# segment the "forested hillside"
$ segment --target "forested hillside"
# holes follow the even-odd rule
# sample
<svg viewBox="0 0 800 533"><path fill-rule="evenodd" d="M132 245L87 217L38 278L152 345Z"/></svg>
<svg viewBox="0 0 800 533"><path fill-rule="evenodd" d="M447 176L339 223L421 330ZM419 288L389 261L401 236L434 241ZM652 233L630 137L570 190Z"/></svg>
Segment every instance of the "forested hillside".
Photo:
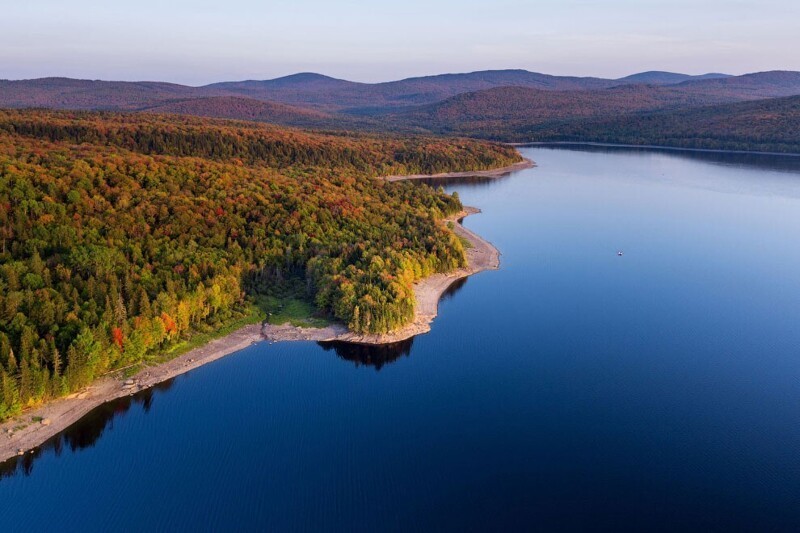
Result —
<svg viewBox="0 0 800 533"><path fill-rule="evenodd" d="M521 87L504 87L458 95L439 103L407 109L390 115L389 121L408 126L416 125L438 133L474 136L507 140L510 133L522 127L561 123L652 110L685 108L734 101L731 97L695 91L688 92L671 87L644 85L626 85L597 91L547 91Z"/></svg>
<svg viewBox="0 0 800 533"><path fill-rule="evenodd" d="M218 97L193 98L168 102L148 107L142 110L149 113L162 114L177 114L204 117L254 121L278 124L288 124L298 126L312 126L333 124L334 117L325 113L275 102L261 101L250 98L230 97Z"/></svg>
<svg viewBox="0 0 800 533"><path fill-rule="evenodd" d="M360 332L384 332L409 322L414 312L413 280L464 265L461 241L437 220L460 209L458 199L419 184L383 182L375 175L479 169L516 162L520 156L512 149L471 141L318 135L223 121L88 113L0 112L0 419L24 407L81 388L108 371L159 356L173 344L200 331L221 327L251 312L253 296L298 289L322 311Z"/></svg>
<svg viewBox="0 0 800 533"><path fill-rule="evenodd" d="M763 151L791 153L800 153L800 96L678 110L636 114L554 125L545 125L520 128L507 134L507 138L523 142L536 141L582 141L665 146L690 148Z"/></svg>

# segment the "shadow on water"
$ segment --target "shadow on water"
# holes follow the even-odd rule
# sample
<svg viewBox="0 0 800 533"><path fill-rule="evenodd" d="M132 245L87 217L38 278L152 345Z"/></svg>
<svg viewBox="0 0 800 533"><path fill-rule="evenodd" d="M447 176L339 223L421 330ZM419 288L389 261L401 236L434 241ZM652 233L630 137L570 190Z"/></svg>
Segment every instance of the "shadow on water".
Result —
<svg viewBox="0 0 800 533"><path fill-rule="evenodd" d="M439 178L422 178L416 179L413 181L429 185L434 188L442 187L446 188L455 186L464 187L486 187L494 185L508 178L511 174L510 173L499 177L492 178L483 176Z"/></svg>
<svg viewBox="0 0 800 533"><path fill-rule="evenodd" d="M450 299L466 285L469 278L465 277L454 281L443 293L440 298L439 303L446 301Z"/></svg>
<svg viewBox="0 0 800 533"><path fill-rule="evenodd" d="M353 362L356 367L365 366L369 366L374 367L377 372L384 366L392 363L404 356L409 356L413 343L413 338L407 340L385 345L366 345L343 342L339 341L327 342L317 342L325 351L334 350L337 356L347 361Z"/></svg>
<svg viewBox="0 0 800 533"><path fill-rule="evenodd" d="M365 366L373 366L377 372L384 366L392 363L403 357L409 356L411 352L414 338L385 345L367 345L337 341L316 343L326 351L335 351L336 355L342 359L354 363L356 367ZM468 278L462 278L453 282L445 291L440 298L440 303L451 298L466 285Z"/></svg>
<svg viewBox="0 0 800 533"><path fill-rule="evenodd" d="M74 424L49 439L39 446L22 456L12 458L0 464L0 479L18 474L29 476L32 472L35 461L46 451L53 450L56 456L60 456L66 447L72 452L93 447L102 436L107 428L113 428L114 420L124 415L135 405L141 405L144 412L149 412L153 402L155 393L166 391L173 385L174 380L170 379L133 395L120 398L103 404L95 408Z"/></svg>
<svg viewBox="0 0 800 533"><path fill-rule="evenodd" d="M108 429L113 428L114 421L123 416L134 406L140 405L144 413L149 413L157 392L165 392L172 387L175 379L170 379L133 395L120 398L103 404L95 408L75 423L22 456L14 457L0 464L0 479L19 475L30 476L35 463L46 452L52 450L57 457L66 449L73 452L93 447ZM339 342L323 342L317 343L326 351L334 350L337 356L358 366L371 366L377 370L396 361L402 357L410 355L413 344L413 338L408 340L381 346L370 346ZM453 297L467 282L466 277L452 283L441 297L440 302Z"/></svg>

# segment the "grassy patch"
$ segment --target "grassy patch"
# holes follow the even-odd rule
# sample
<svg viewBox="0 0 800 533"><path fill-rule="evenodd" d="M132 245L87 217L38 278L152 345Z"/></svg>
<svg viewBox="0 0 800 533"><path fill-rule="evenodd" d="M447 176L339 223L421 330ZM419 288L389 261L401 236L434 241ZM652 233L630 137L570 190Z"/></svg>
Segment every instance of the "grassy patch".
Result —
<svg viewBox="0 0 800 533"><path fill-rule="evenodd" d="M149 357L144 362L122 369L122 376L127 377L135 375L145 366L163 363L178 357L215 339L223 337L247 325L260 323L266 321L272 324L284 324L288 322L295 326L306 327L326 327L330 322L324 318L317 316L317 310L311 302L293 295L270 296L260 295L254 297L241 316L235 318L221 326L207 326L207 330L195 331L186 339L178 341L160 353Z"/></svg>
<svg viewBox="0 0 800 533"><path fill-rule="evenodd" d="M318 316L317 310L313 304L307 300L291 296L282 297L270 296L260 296L257 300L257 305L266 315L267 321L271 324L277 325L289 323L295 326L304 327L315 327L319 328L329 325L329 321L322 317Z"/></svg>
<svg viewBox="0 0 800 533"><path fill-rule="evenodd" d="M464 237L459 235L458 237L464 249L467 250L473 248L473 245L471 241Z"/></svg>

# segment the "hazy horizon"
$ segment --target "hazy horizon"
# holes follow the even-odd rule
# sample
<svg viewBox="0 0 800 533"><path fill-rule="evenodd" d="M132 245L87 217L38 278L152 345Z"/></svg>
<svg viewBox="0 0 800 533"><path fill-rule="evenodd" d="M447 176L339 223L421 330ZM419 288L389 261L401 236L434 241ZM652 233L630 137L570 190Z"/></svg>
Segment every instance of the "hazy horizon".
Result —
<svg viewBox="0 0 800 533"><path fill-rule="evenodd" d="M768 70L800 70L800 58L793 51L800 47L795 21L800 17L800 5L786 0L768 0L763 2L712 0L701 5L684 0L669 2L658 0L610 0L602 5L582 0L528 2L505 0L495 2L440 0L410 0L402 4L363 6L354 1L331 3L318 0L298 0L291 4L268 5L250 0L231 0L223 6L208 0L179 0L166 5L147 0L131 6L104 3L96 0L76 0L68 3L45 0L31 4L16 3L4 7L5 26L0 34L0 79L59 77L129 81L165 81L197 86L224 80L271 79L300 72L315 72L352 81L380 82L434 74L517 68L549 74L617 78L644 71L654 70L698 74L721 72L735 75Z"/></svg>
<svg viewBox="0 0 800 533"><path fill-rule="evenodd" d="M470 71L445 71L409 76L399 77L369 81L340 77L323 72L301 71L289 72L275 76L242 79L217 79L202 83L184 83L167 79L118 79L94 77L82 77L47 75L30 78L0 78L9 81L20 81L53 78L63 78L94 81L121 82L156 82L171 83L197 87L224 82L251 81L266 81L304 74L314 74L347 81L366 84L385 83L410 79L441 75L450 75L469 74L478 72L524 70L534 73L546 75L586 78L614 79L622 79L628 76L649 72L666 72L696 76L710 74L743 75L757 72L745 72L732 74L731 72L710 71L706 72L664 71L657 69L648 69L619 76L599 76L576 74L556 74L528 69L510 67L503 69L490 68ZM777 71L787 71L791 69L773 69Z"/></svg>

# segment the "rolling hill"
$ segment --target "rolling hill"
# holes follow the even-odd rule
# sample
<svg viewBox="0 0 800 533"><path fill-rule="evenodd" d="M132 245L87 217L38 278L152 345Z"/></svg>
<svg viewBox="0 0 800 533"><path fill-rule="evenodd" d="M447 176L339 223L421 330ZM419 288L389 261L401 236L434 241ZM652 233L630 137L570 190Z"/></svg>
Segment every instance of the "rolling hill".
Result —
<svg viewBox="0 0 800 533"><path fill-rule="evenodd" d="M593 91L549 91L520 87L504 87L459 95L435 104L413 108L389 115L387 120L398 124L419 126L438 133L466 135L498 139L504 139L512 132L526 126L548 124L661 109L674 109L737 101L733 97L695 91L685 91L671 87L644 85L628 85Z"/></svg>
<svg viewBox="0 0 800 533"><path fill-rule="evenodd" d="M63 109L118 110L138 111L178 100L215 97L235 97L274 102L315 109L326 112L343 112L353 115L378 115L416 106L437 103L457 95L504 87L521 87L546 91L601 91L620 86L648 84L672 87L693 94L711 94L734 100L788 96L800 93L800 73L778 71L727 77L715 74L692 77L687 75L657 72L640 73L619 80L548 75L520 70L495 70L467 73L419 77L374 84L352 82L312 73L302 73L271 80L226 82L197 87L157 82L121 82L56 78L12 81L0 80L0 107L14 108L43 107Z"/></svg>
<svg viewBox="0 0 800 533"><path fill-rule="evenodd" d="M649 71L631 75L617 80L624 83L661 85L669 85L681 83L686 81L725 78L730 77L730 75L718 73L711 73L694 76L685 74L660 71Z"/></svg>
<svg viewBox="0 0 800 533"><path fill-rule="evenodd" d="M675 110L641 113L554 125L543 125L524 127L508 134L506 138L523 141L571 141L670 146L672 147L800 153L800 96L788 97Z"/></svg>
<svg viewBox="0 0 800 533"><path fill-rule="evenodd" d="M619 84L616 80L554 76L519 70L499 70L457 74L446 74L412 78L396 81L372 84L350 82L316 74L305 73L272 80L218 83L207 86L202 89L237 94L257 99L278 101L299 105L305 105L332 110L347 110L351 113L361 114L377 112L390 108L405 107L436 102L458 94L497 87L514 86L533 87L546 90L589 89L604 88Z"/></svg>
<svg viewBox="0 0 800 533"><path fill-rule="evenodd" d="M169 100L180 98L187 98L207 96L206 90L176 84L157 82L122 82L91 80L79 80L67 78L43 78L41 79L10 81L0 79L0 107L9 108L26 108L37 107L61 109L110 110L135 110Z"/></svg>
<svg viewBox="0 0 800 533"><path fill-rule="evenodd" d="M676 85L676 89L694 92L711 93L745 100L750 99L771 98L791 96L800 94L800 72L790 71L771 71L719 79L691 80Z"/></svg>
<svg viewBox="0 0 800 533"><path fill-rule="evenodd" d="M161 114L178 114L202 117L219 118L252 121L301 126L313 126L327 124L333 119L332 115L310 109L297 107L285 104L231 96L215 96L178 100L162 103L140 110L145 112Z"/></svg>

